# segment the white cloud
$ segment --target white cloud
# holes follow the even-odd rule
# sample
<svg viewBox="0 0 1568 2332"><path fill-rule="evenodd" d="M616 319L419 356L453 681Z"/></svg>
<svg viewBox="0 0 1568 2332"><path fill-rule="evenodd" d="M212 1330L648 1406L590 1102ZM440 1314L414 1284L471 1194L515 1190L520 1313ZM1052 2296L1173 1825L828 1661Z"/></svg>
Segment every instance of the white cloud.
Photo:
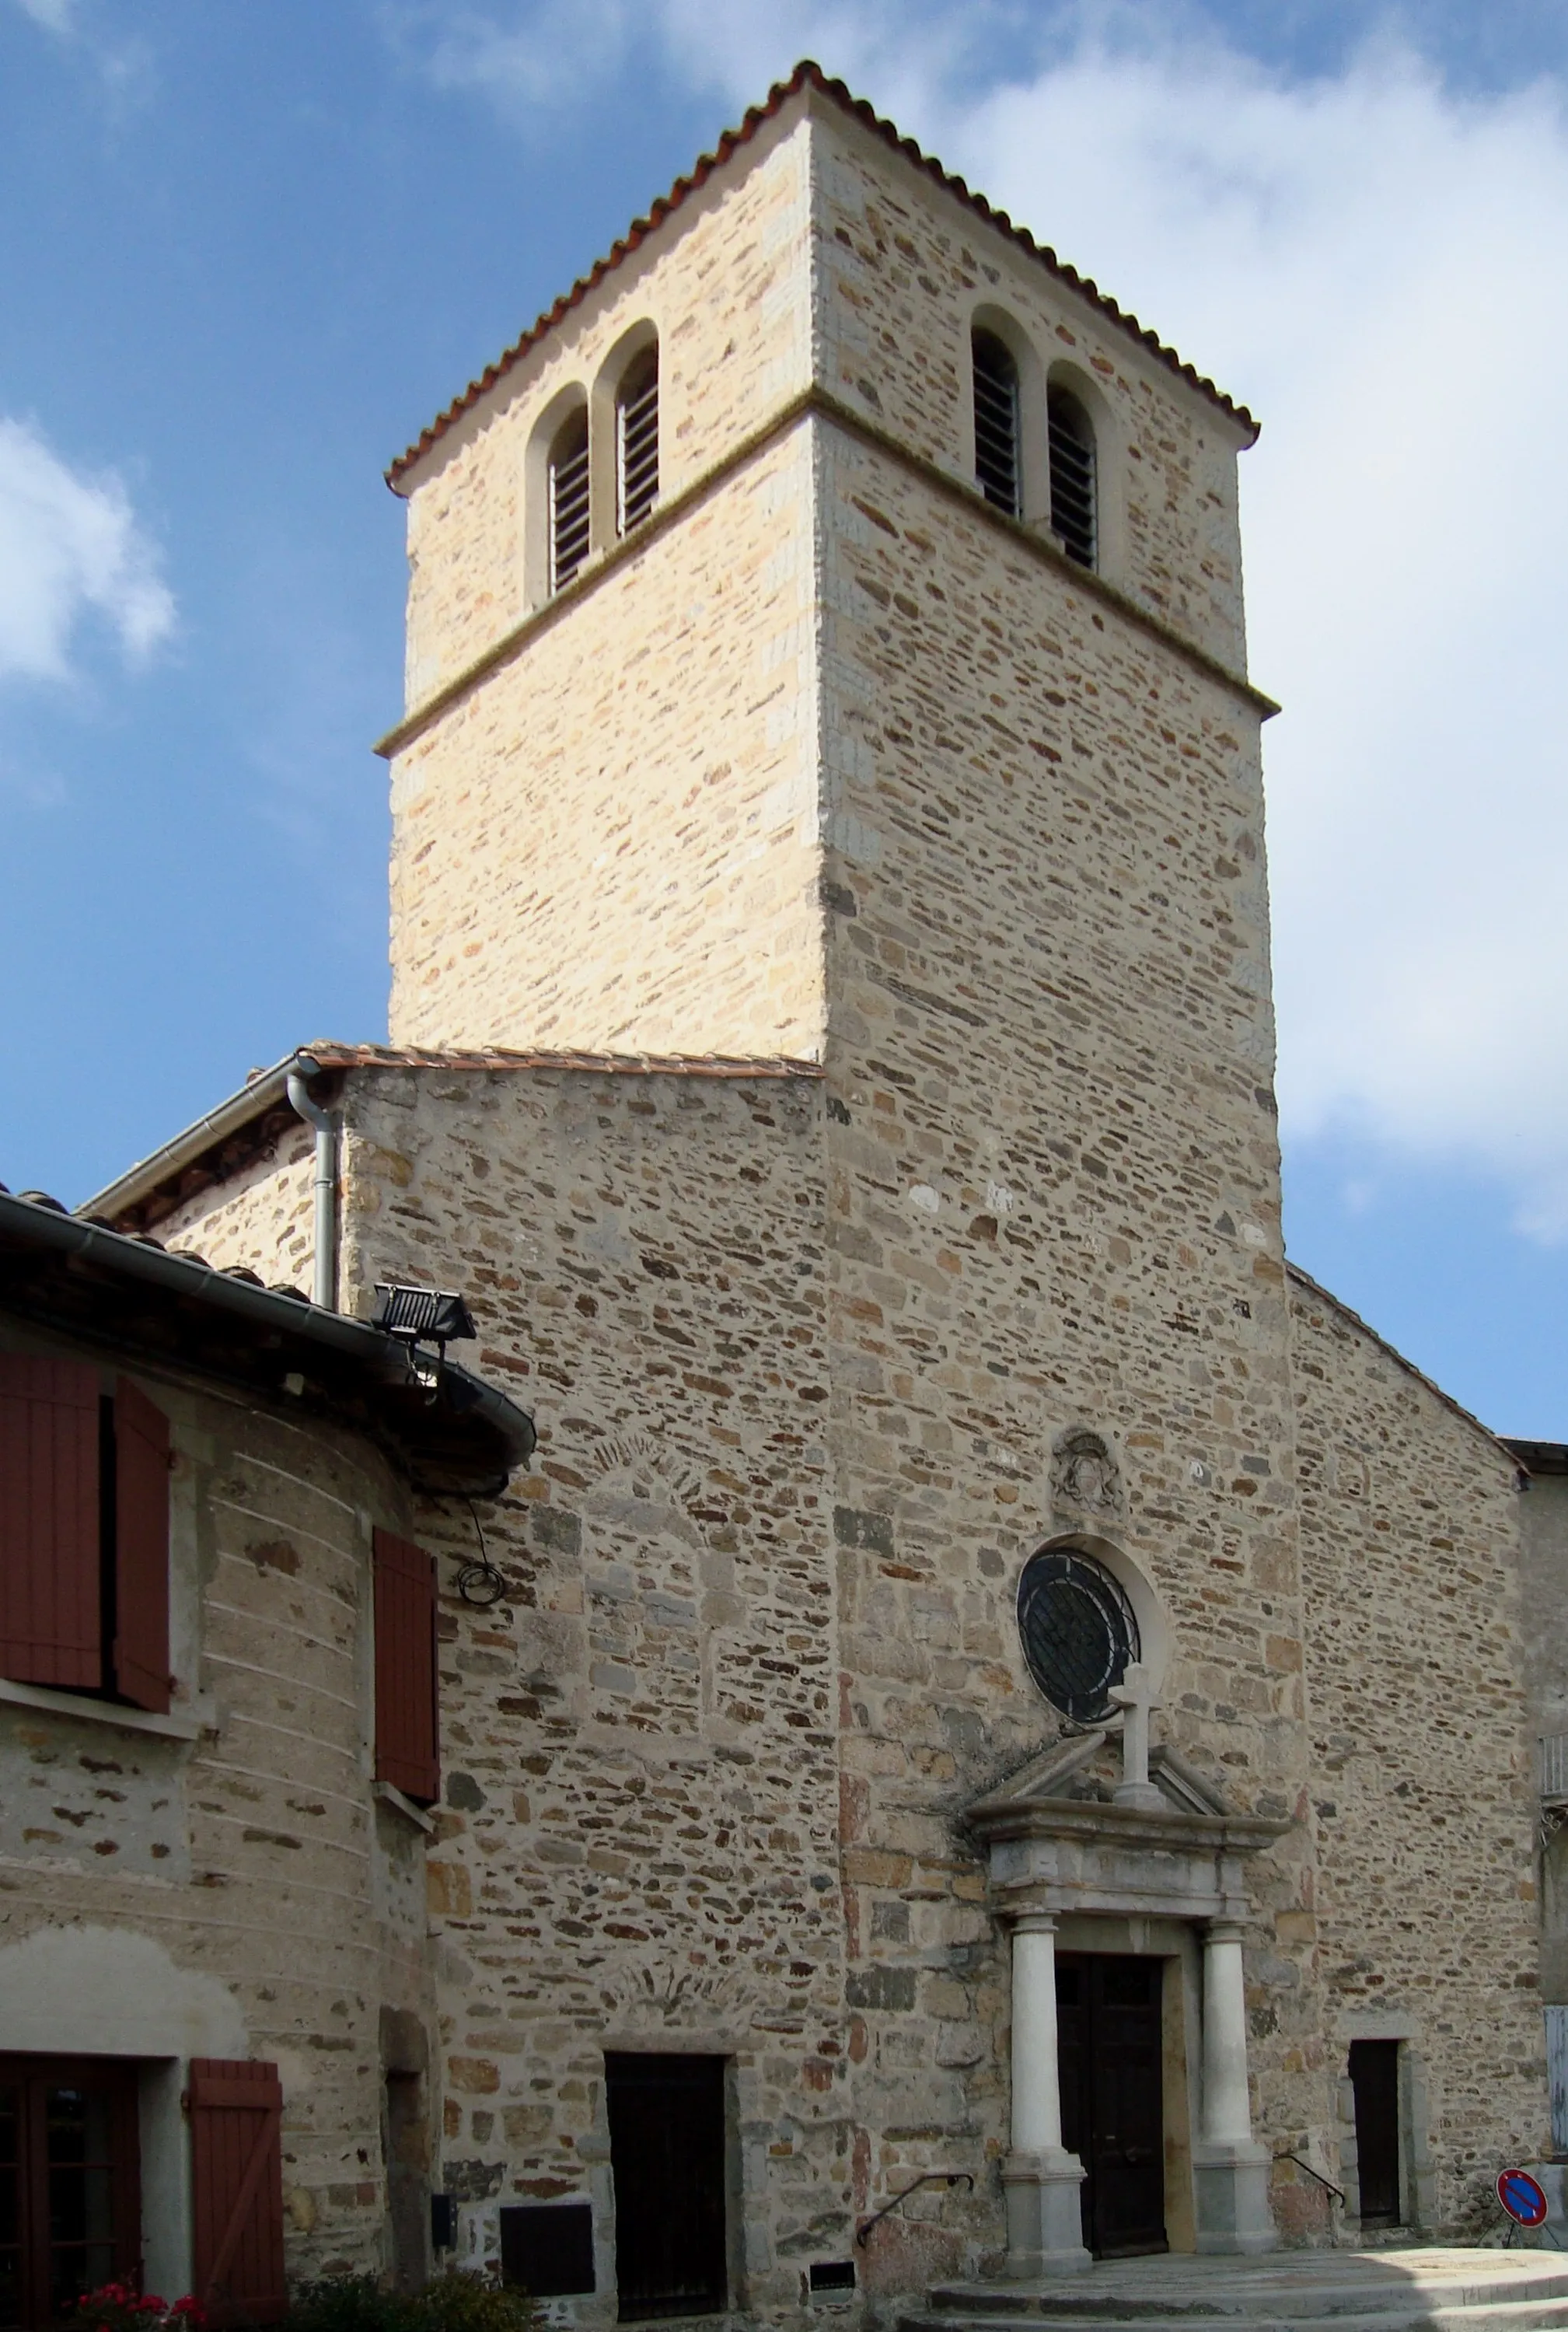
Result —
<svg viewBox="0 0 1568 2332"><path fill-rule="evenodd" d="M1288 1134L1348 1127L1390 1145L1499 1172L1516 1192L1521 1225L1546 1237L1568 1235L1568 1052L1559 1036L1568 989L1568 662L1559 643L1568 561L1568 320L1552 292L1568 229L1568 129L1555 88L1469 102L1454 98L1407 52L1369 52L1340 78L1291 87L1215 47L1083 53L1025 87L997 91L948 125L955 161L1263 416L1264 437L1242 467L1253 671L1288 710L1266 733L1283 1114Z"/></svg>
<svg viewBox="0 0 1568 2332"><path fill-rule="evenodd" d="M70 468L30 424L0 417L0 675L60 681L71 677L72 641L84 616L95 615L109 626L128 662L142 662L173 633L175 603L159 573L157 551L138 524L123 482L112 472L93 475Z"/></svg>
<svg viewBox="0 0 1568 2332"><path fill-rule="evenodd" d="M16 0L24 12L35 22L48 30L61 35L69 34L74 28L76 0Z"/></svg>
<svg viewBox="0 0 1568 2332"><path fill-rule="evenodd" d="M1265 434L1241 467L1254 676L1287 707L1266 734L1283 1113L1288 1135L1347 1129L1392 1149L1498 1173L1516 1195L1520 1224L1547 1238L1568 1231L1568 655L1561 640L1568 582L1568 311L1556 292L1568 232L1568 125L1561 87L1462 98L1397 41L1371 44L1336 75L1294 82L1241 56L1188 12L1087 5L1032 18L1052 62L984 87L985 32L1022 23L1017 9L871 0L656 0L650 14L664 63L736 110L803 51L817 54L1262 416ZM636 34L618 0L597 0L577 72L607 72L627 61ZM485 20L572 43L561 0Z"/></svg>

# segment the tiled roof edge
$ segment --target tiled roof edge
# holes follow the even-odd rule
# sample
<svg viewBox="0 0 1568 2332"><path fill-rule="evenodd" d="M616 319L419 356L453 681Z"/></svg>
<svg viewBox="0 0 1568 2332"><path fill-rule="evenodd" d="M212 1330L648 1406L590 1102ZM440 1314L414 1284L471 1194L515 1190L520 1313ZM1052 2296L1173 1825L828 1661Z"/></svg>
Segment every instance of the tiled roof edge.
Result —
<svg viewBox="0 0 1568 2332"><path fill-rule="evenodd" d="M820 1062L784 1056L737 1056L592 1052L575 1049L485 1047L406 1047L318 1042L303 1048L324 1070L374 1066L404 1066L468 1070L564 1069L625 1075L665 1075L748 1079L821 1078L824 1073Z"/></svg>
<svg viewBox="0 0 1568 2332"><path fill-rule="evenodd" d="M832 101L1040 263L1057 279L1087 299L1109 320L1222 411L1256 442L1260 425L1246 406L1239 404L1078 271L998 209L874 110L868 100L855 98L843 81L827 76L815 62L803 59L787 81L774 84L763 104L748 109L738 128L723 132L712 152L701 155L689 176L677 177L667 196L658 199L594 264L423 431L417 440L392 462L385 475L394 492L406 474L461 417L676 211L793 99L808 88Z"/></svg>
<svg viewBox="0 0 1568 2332"><path fill-rule="evenodd" d="M1287 1260L1288 1277L1328 1305L1365 1335L1402 1371L1416 1381L1453 1414L1479 1433L1518 1472L1522 1462L1515 1449L1411 1361L1358 1314L1296 1264Z"/></svg>
<svg viewBox="0 0 1568 2332"><path fill-rule="evenodd" d="M74 1211L80 1219L102 1218L118 1223L133 1216L141 1228L147 1204L193 1173L206 1174L202 1161L230 1152L233 1145L254 1150L258 1121L275 1120L265 1138L274 1141L284 1125L301 1125L286 1097L287 1073L296 1063L331 1075L356 1069L381 1067L471 1072L563 1070L575 1073L704 1077L718 1080L822 1079L821 1063L785 1056L669 1056L539 1050L403 1048L323 1040L300 1047L89 1199Z"/></svg>

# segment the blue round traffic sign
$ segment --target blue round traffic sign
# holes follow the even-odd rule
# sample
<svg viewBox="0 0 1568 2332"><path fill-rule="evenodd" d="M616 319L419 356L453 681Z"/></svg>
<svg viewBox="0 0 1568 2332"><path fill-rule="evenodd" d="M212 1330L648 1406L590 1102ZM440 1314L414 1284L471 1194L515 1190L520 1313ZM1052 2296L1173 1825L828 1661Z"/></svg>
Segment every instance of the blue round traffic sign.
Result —
<svg viewBox="0 0 1568 2332"><path fill-rule="evenodd" d="M1509 2168L1500 2173L1497 2180L1497 2192L1503 2210L1517 2224L1529 2228L1540 2226L1546 2219L1548 2209L1547 2198L1541 2185L1529 2173L1518 2168Z"/></svg>

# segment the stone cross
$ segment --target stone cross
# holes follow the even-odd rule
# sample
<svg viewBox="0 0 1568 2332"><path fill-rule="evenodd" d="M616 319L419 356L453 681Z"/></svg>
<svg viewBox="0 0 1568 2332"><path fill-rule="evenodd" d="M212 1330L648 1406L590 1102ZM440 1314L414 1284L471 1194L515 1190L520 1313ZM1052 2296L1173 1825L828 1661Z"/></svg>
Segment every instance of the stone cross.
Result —
<svg viewBox="0 0 1568 2332"><path fill-rule="evenodd" d="M1123 1775L1114 1792L1114 1802L1149 1811L1161 1811L1165 1803L1162 1792L1150 1782L1148 1768L1150 1713L1156 1705L1148 1669L1139 1662L1127 1667L1120 1685L1110 1688L1107 1696L1124 1712L1122 1734Z"/></svg>

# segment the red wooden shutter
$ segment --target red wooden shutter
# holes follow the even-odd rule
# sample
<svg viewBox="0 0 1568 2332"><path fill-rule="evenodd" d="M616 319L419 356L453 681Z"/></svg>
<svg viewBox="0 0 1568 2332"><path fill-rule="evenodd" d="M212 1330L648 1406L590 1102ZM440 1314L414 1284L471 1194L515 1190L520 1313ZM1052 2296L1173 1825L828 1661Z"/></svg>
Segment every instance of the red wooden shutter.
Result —
<svg viewBox="0 0 1568 2332"><path fill-rule="evenodd" d="M436 1588L434 1558L415 1545L377 1527L374 1543L375 1666L375 1774L418 1802L432 1802L439 1794L439 1733L435 1633Z"/></svg>
<svg viewBox="0 0 1568 2332"><path fill-rule="evenodd" d="M116 1581L114 1669L116 1687L121 1696L147 1710L166 1712L169 1707L168 1589L170 1436L167 1418L135 1385L121 1378L116 1390Z"/></svg>
<svg viewBox="0 0 1568 2332"><path fill-rule="evenodd" d="M99 1371L90 1364L0 1353L0 1673L14 1680L44 1686L96 1688L103 1684L100 1560Z"/></svg>
<svg viewBox="0 0 1568 2332"><path fill-rule="evenodd" d="M195 2293L219 2323L273 2323L286 2311L280 2137L281 2088L276 2065L259 2061L193 2060L189 2092L192 2132Z"/></svg>

